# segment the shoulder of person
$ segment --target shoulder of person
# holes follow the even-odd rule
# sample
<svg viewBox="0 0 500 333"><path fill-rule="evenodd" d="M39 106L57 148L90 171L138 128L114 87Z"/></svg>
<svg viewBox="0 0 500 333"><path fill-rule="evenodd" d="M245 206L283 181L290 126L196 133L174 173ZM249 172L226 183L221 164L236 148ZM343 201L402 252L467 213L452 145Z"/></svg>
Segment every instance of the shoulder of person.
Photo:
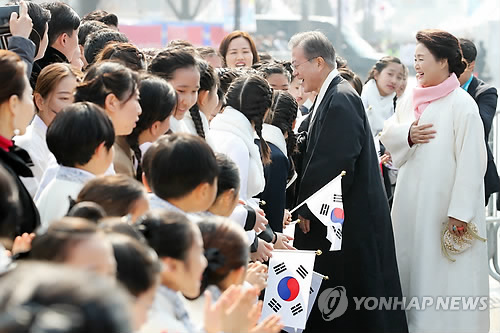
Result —
<svg viewBox="0 0 500 333"><path fill-rule="evenodd" d="M488 95L493 94L496 96L497 96L497 89L491 85L477 78L474 79L477 80L478 83L476 88L475 95L478 99L479 98L484 95Z"/></svg>
<svg viewBox="0 0 500 333"><path fill-rule="evenodd" d="M461 107L454 107L454 110L460 110L460 113L466 114L469 113L473 113L478 115L478 105L472 96L466 91L460 87L458 87L451 93L452 101L453 105Z"/></svg>

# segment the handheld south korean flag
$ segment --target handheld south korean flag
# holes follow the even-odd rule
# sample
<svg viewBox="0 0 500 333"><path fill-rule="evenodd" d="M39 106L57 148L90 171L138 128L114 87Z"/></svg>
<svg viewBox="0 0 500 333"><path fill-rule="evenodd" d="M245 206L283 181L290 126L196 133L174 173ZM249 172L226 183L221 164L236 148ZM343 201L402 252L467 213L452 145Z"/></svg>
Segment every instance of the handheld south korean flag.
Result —
<svg viewBox="0 0 500 333"><path fill-rule="evenodd" d="M293 209L290 214L306 203L311 212L327 227L327 235L326 237L331 243L330 251L337 251L341 249L342 241L342 229L344 221L344 214L341 183L342 177L345 175L345 171L341 171L343 172L299 205Z"/></svg>
<svg viewBox="0 0 500 333"><path fill-rule="evenodd" d="M269 315L276 314L280 315L285 326L304 329L307 319L307 313L316 251L304 251L274 250L269 263L268 283L265 291L264 304L262 312L261 319L267 318Z"/></svg>

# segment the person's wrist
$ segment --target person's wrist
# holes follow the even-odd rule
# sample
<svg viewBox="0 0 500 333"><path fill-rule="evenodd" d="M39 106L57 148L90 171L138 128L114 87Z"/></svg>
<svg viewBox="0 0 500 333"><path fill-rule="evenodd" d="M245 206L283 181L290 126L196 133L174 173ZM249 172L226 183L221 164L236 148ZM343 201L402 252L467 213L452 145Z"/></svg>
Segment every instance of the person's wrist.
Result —
<svg viewBox="0 0 500 333"><path fill-rule="evenodd" d="M273 231L273 237L272 244L276 244L276 243L278 239L278 234L277 236L276 232Z"/></svg>

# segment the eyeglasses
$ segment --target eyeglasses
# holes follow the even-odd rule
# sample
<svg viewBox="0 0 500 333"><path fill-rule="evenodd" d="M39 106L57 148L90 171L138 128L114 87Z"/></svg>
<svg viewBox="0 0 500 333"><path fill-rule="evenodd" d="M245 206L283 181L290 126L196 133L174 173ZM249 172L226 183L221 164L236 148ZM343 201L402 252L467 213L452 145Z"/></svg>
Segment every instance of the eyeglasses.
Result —
<svg viewBox="0 0 500 333"><path fill-rule="evenodd" d="M294 71L299 68L298 67L307 62L309 62L314 59L318 58L318 56L312 58L310 58L303 62L299 64L293 64L292 62L291 67L292 71Z"/></svg>

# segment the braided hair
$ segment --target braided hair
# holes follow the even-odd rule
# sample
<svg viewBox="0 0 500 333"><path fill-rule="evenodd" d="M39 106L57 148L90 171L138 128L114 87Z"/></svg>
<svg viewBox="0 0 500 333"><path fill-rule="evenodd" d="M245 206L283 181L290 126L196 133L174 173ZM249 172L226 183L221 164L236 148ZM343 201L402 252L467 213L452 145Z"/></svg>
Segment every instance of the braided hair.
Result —
<svg viewBox="0 0 500 333"><path fill-rule="evenodd" d="M231 85L226 95L226 104L241 112L255 127L255 131L260 139L261 153L261 158L264 165L270 164L270 149L266 142L262 136L262 126L266 112L270 109L272 102L273 92L266 80L258 75L251 74L236 79Z"/></svg>
<svg viewBox="0 0 500 333"><path fill-rule="evenodd" d="M215 72L212 66L208 64L205 60L198 60L198 66L200 73L200 88L198 91L198 97L201 91L207 91L210 93L217 87L218 81L218 77ZM205 139L205 134L202 121L200 114L200 108L197 102L189 111L194 124L198 135L204 139Z"/></svg>
<svg viewBox="0 0 500 333"><path fill-rule="evenodd" d="M292 166L292 171L295 170L292 157L297 151L297 141L295 133L293 131L293 124L296 119L297 113L298 105L294 97L286 91L276 91L273 97L273 101L271 109L267 114L264 120L265 123L270 124L279 128L283 134L287 133L288 135L286 139L287 145L287 154Z"/></svg>
<svg viewBox="0 0 500 333"><path fill-rule="evenodd" d="M142 155L139 145L139 135L153 126L154 123L158 121L162 122L173 113L177 102L177 96L173 87L166 81L154 75L142 75L139 90L141 98L139 102L142 108L142 112L131 134L126 137L126 140L132 149L140 167L141 167ZM142 170L138 170L137 175L138 181L142 176Z"/></svg>

